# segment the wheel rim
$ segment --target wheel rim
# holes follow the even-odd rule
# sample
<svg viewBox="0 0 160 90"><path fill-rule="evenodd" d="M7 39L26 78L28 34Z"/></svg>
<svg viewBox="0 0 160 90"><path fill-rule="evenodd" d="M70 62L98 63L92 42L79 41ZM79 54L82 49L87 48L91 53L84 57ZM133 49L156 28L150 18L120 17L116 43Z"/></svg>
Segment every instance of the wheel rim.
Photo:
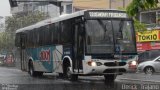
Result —
<svg viewBox="0 0 160 90"><path fill-rule="evenodd" d="M68 67L67 70L67 77L70 78L71 78L72 70L71 72L71 67Z"/></svg>
<svg viewBox="0 0 160 90"><path fill-rule="evenodd" d="M149 75L153 74L153 69L151 68L147 68L146 70L146 74L151 74Z"/></svg>
<svg viewBox="0 0 160 90"><path fill-rule="evenodd" d="M31 66L30 68L30 74L32 77L33 74L33 70Z"/></svg>

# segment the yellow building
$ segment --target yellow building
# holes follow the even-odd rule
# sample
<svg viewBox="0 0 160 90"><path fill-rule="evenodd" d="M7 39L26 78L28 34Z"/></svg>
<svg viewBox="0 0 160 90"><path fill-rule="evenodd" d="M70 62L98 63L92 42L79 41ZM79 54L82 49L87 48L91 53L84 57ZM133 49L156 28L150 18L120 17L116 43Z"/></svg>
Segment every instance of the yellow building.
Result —
<svg viewBox="0 0 160 90"><path fill-rule="evenodd" d="M133 0L73 0L73 7L74 11L80 10L83 9L100 9L98 8L103 9L113 9L124 8Z"/></svg>

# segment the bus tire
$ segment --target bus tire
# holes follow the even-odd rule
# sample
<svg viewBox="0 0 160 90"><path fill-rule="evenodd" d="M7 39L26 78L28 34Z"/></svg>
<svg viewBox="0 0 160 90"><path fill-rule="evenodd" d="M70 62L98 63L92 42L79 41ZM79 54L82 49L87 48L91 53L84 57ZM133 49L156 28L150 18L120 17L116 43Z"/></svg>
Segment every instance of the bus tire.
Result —
<svg viewBox="0 0 160 90"><path fill-rule="evenodd" d="M58 73L58 77L61 78L65 77L64 76L63 73Z"/></svg>
<svg viewBox="0 0 160 90"><path fill-rule="evenodd" d="M78 75L76 74L72 74L74 73L70 70L73 69L71 67L67 67L67 76L70 81L77 81L78 79Z"/></svg>
<svg viewBox="0 0 160 90"><path fill-rule="evenodd" d="M114 82L114 80L115 80L117 75L113 74L107 74L109 75L104 75L105 81L106 82Z"/></svg>
<svg viewBox="0 0 160 90"><path fill-rule="evenodd" d="M76 74L72 74L71 77L71 79L69 80L73 81L77 81L78 79L78 75Z"/></svg>
<svg viewBox="0 0 160 90"><path fill-rule="evenodd" d="M35 72L36 74L36 76L43 76L43 72L37 72L39 71Z"/></svg>
<svg viewBox="0 0 160 90"><path fill-rule="evenodd" d="M29 72L30 76L34 77L38 75L37 74L34 70L33 63L31 61L29 64Z"/></svg>
<svg viewBox="0 0 160 90"><path fill-rule="evenodd" d="M64 68L64 75L68 80L73 81L77 81L78 79L78 75L77 74L73 74L71 70L72 68L70 66L66 66L68 67Z"/></svg>

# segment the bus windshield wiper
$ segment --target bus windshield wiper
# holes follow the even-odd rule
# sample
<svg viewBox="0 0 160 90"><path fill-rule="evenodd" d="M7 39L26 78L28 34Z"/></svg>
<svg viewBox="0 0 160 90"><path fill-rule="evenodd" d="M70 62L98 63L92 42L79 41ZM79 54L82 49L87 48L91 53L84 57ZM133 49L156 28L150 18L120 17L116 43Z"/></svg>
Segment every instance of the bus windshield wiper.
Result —
<svg viewBox="0 0 160 90"><path fill-rule="evenodd" d="M99 23L102 28L103 28L104 32L104 36L103 40L105 40L106 33L107 29L106 26L108 26L101 21L103 20L98 20Z"/></svg>
<svg viewBox="0 0 160 90"><path fill-rule="evenodd" d="M124 23L125 22L121 20L119 24L119 28L118 32L120 32L120 36L116 39L122 39L123 37L122 38L123 34L122 36L122 30Z"/></svg>

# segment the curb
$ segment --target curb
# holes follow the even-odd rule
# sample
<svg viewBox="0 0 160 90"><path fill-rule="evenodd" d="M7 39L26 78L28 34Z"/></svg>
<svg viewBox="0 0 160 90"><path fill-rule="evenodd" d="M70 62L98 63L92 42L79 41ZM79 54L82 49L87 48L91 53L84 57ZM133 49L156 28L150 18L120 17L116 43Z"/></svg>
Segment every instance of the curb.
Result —
<svg viewBox="0 0 160 90"><path fill-rule="evenodd" d="M126 78L122 78L118 80L126 80L135 81L148 82L160 83L160 81L150 80L146 80L134 79Z"/></svg>

